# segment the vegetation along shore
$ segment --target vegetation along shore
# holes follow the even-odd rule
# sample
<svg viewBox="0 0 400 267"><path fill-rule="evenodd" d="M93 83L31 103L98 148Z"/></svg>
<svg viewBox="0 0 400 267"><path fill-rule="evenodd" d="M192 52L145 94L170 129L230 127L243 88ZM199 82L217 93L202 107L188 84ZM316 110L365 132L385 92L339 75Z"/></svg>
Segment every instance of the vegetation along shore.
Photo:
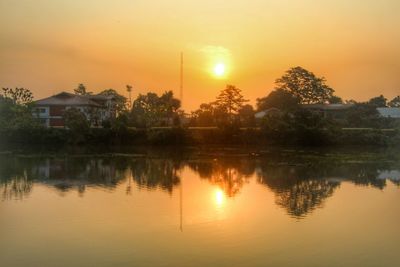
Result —
<svg viewBox="0 0 400 267"><path fill-rule="evenodd" d="M335 94L334 89L327 85L326 80L301 67L296 67L290 69L275 82L275 88L268 94L257 99L256 108L249 104L239 88L233 85L228 85L220 93L213 102L201 104L197 110L188 113L181 109L180 100L174 97L173 91L167 91L161 95L151 92L140 94L132 101L111 88L97 94L90 93L82 83L72 93L63 92L45 99L35 101L30 90L23 88L3 88L0 97L0 145L4 148L26 145L35 145L55 147L70 145L78 146L181 145L301 145L323 146L334 145L365 145L386 146L400 144L400 95L389 101L382 94L365 102L358 102L354 100L344 100ZM126 90L130 94L133 88L128 85Z"/></svg>

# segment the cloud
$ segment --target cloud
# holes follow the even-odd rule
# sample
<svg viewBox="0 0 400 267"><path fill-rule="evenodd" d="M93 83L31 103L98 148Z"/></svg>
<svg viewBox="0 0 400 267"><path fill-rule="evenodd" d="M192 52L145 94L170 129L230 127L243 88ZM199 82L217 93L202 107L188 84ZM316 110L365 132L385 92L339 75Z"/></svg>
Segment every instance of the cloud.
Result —
<svg viewBox="0 0 400 267"><path fill-rule="evenodd" d="M228 60L231 58L231 54L230 50L224 47L220 46L218 46L208 45L203 47L199 50L207 56L214 60Z"/></svg>

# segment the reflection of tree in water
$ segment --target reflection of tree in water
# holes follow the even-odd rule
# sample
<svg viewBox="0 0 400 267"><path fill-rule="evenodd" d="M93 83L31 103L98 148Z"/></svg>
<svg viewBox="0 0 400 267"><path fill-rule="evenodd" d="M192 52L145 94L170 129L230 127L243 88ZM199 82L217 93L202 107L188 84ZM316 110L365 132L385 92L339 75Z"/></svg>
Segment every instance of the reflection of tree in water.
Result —
<svg viewBox="0 0 400 267"><path fill-rule="evenodd" d="M332 195L339 183L329 182L325 180L306 180L293 185L287 191L277 192L276 197L276 203L281 206L286 207L288 213L296 217L300 217L307 214L316 208L321 206L324 200Z"/></svg>
<svg viewBox="0 0 400 267"><path fill-rule="evenodd" d="M23 199L23 198L28 196L31 191L33 186L33 182L27 179L26 175L25 174L21 176L16 176L12 179L5 181L5 183L0 185L0 189L2 197L3 200L12 199Z"/></svg>
<svg viewBox="0 0 400 267"><path fill-rule="evenodd" d="M189 161L188 164L191 169L199 173L199 175L201 178L209 180L213 184L217 185L224 191L227 196L231 197L235 196L249 179L254 172L255 168L255 163L253 160L243 159L223 159L221 160L215 160L211 161L207 160Z"/></svg>
<svg viewBox="0 0 400 267"><path fill-rule="evenodd" d="M193 160L182 162L165 158L160 159L117 157L76 157L54 158L29 158L7 157L2 156L0 160L0 191L3 199L20 198L26 197L31 191L34 183L39 183L55 188L61 193L75 190L83 195L87 187L99 187L112 190L122 183L127 183L127 193L131 192L131 182L142 188L152 189L159 188L172 194L174 187L180 184L179 170L186 165L199 174L202 179L206 179L223 190L227 196L235 196L249 180L257 169L257 180L272 189L276 196L276 203L286 209L289 214L298 217L304 216L316 208L322 206L327 198L332 195L341 181L350 181L357 185L363 185L383 189L386 185L386 177L396 175L396 171L388 172L392 170L399 170L400 166L388 161L366 162L344 162L327 160L322 157L303 160L291 158L286 159L278 158L224 158L216 160L207 159ZM400 171L399 175L392 177L394 182L399 181Z"/></svg>
<svg viewBox="0 0 400 267"><path fill-rule="evenodd" d="M33 182L28 178L26 169L20 168L18 160L16 158L3 156L0 159L0 189L2 200L15 199L22 199L27 196L28 196L31 191L33 186ZM31 166L27 166L28 168Z"/></svg>
<svg viewBox="0 0 400 267"><path fill-rule="evenodd" d="M382 190L386 185L386 179L379 179L379 174L384 170L396 167L392 163L383 161L371 162L345 162L328 160L323 158L319 158L298 163L299 164L291 164L280 165L261 160L258 175L259 182L266 185L274 191L276 195L276 203L286 208L288 213L296 217L304 216L316 208L321 207L326 199L331 196L342 181L349 181L357 185L374 187Z"/></svg>
<svg viewBox="0 0 400 267"><path fill-rule="evenodd" d="M258 173L258 181L272 189L276 196L276 201L277 205L284 207L290 215L299 218L309 213L316 208L321 207L323 204L325 199L331 196L336 188L339 186L339 182L334 182L323 179L318 179L318 176L314 176L309 172L309 168L298 168L291 166L269 166L261 165L260 171Z"/></svg>
<svg viewBox="0 0 400 267"><path fill-rule="evenodd" d="M180 168L180 163L178 162L166 159L139 159L131 162L131 168L133 180L137 183L139 187L143 187L149 189L160 188L169 192L172 193L174 187L180 184L180 178L177 173Z"/></svg>

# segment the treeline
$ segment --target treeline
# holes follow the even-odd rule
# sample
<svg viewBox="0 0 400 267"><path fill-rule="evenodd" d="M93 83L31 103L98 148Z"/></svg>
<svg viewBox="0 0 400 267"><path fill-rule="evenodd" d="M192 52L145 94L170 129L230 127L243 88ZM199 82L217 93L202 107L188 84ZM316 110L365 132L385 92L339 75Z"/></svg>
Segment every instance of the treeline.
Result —
<svg viewBox="0 0 400 267"><path fill-rule="evenodd" d="M375 97L366 102L357 102L353 100L342 100L326 82L325 77L320 77L298 66L288 70L283 76L276 80L274 89L264 97L258 99L255 108L247 102L240 89L233 85L228 85L220 93L213 102L201 104L198 109L187 115L182 109L180 101L175 98L171 90L159 95L152 92L141 94L132 102L130 98L132 86L127 85L129 100L112 89L104 90L100 94L114 96L116 117L102 122L101 128L92 128L90 119L79 110L71 108L64 113L65 129L44 128L32 115L33 97L29 90L22 88L3 88L0 98L0 136L2 144L90 144L119 145L152 144L174 145L179 144L253 144L320 145L342 144L347 145L386 145L399 143L398 121L380 116L377 107L400 107L400 95L389 101L383 96ZM305 107L314 104L352 104L338 119ZM81 84L73 91L77 94L84 95L92 94Z"/></svg>

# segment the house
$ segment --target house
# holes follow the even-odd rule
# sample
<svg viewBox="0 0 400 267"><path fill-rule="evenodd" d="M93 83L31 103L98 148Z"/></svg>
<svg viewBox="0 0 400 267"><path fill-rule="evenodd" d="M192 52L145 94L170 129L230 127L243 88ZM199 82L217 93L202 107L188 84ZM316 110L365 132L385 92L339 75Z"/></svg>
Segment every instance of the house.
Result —
<svg viewBox="0 0 400 267"><path fill-rule="evenodd" d="M254 115L257 120L261 119L267 116L269 117L273 117L282 115L282 111L277 108L271 108L261 111L258 112Z"/></svg>
<svg viewBox="0 0 400 267"><path fill-rule="evenodd" d="M47 127L65 127L63 115L66 109L75 108L79 110L86 116L92 127L96 127L101 125L103 121L105 121L115 117L116 113L115 108L115 100L113 96L95 95L78 95L64 92L34 102L34 107L32 115L36 117Z"/></svg>
<svg viewBox="0 0 400 267"><path fill-rule="evenodd" d="M378 107L377 110L380 116L385 118L400 119L400 108L392 107Z"/></svg>
<svg viewBox="0 0 400 267"><path fill-rule="evenodd" d="M326 117L330 117L331 118L341 120L339 119L344 119L347 111L355 105L353 104L302 104L301 103L300 108L304 109L323 114L325 118ZM280 116L282 113L279 109L275 108L269 108L271 109L264 110L256 113L255 115L256 119L260 119L266 116Z"/></svg>
<svg viewBox="0 0 400 267"><path fill-rule="evenodd" d="M351 108L354 107L354 104L303 104L302 103L301 108L312 111L317 112L318 112L324 115L324 117L328 117L339 120L344 119L345 119L347 111Z"/></svg>

